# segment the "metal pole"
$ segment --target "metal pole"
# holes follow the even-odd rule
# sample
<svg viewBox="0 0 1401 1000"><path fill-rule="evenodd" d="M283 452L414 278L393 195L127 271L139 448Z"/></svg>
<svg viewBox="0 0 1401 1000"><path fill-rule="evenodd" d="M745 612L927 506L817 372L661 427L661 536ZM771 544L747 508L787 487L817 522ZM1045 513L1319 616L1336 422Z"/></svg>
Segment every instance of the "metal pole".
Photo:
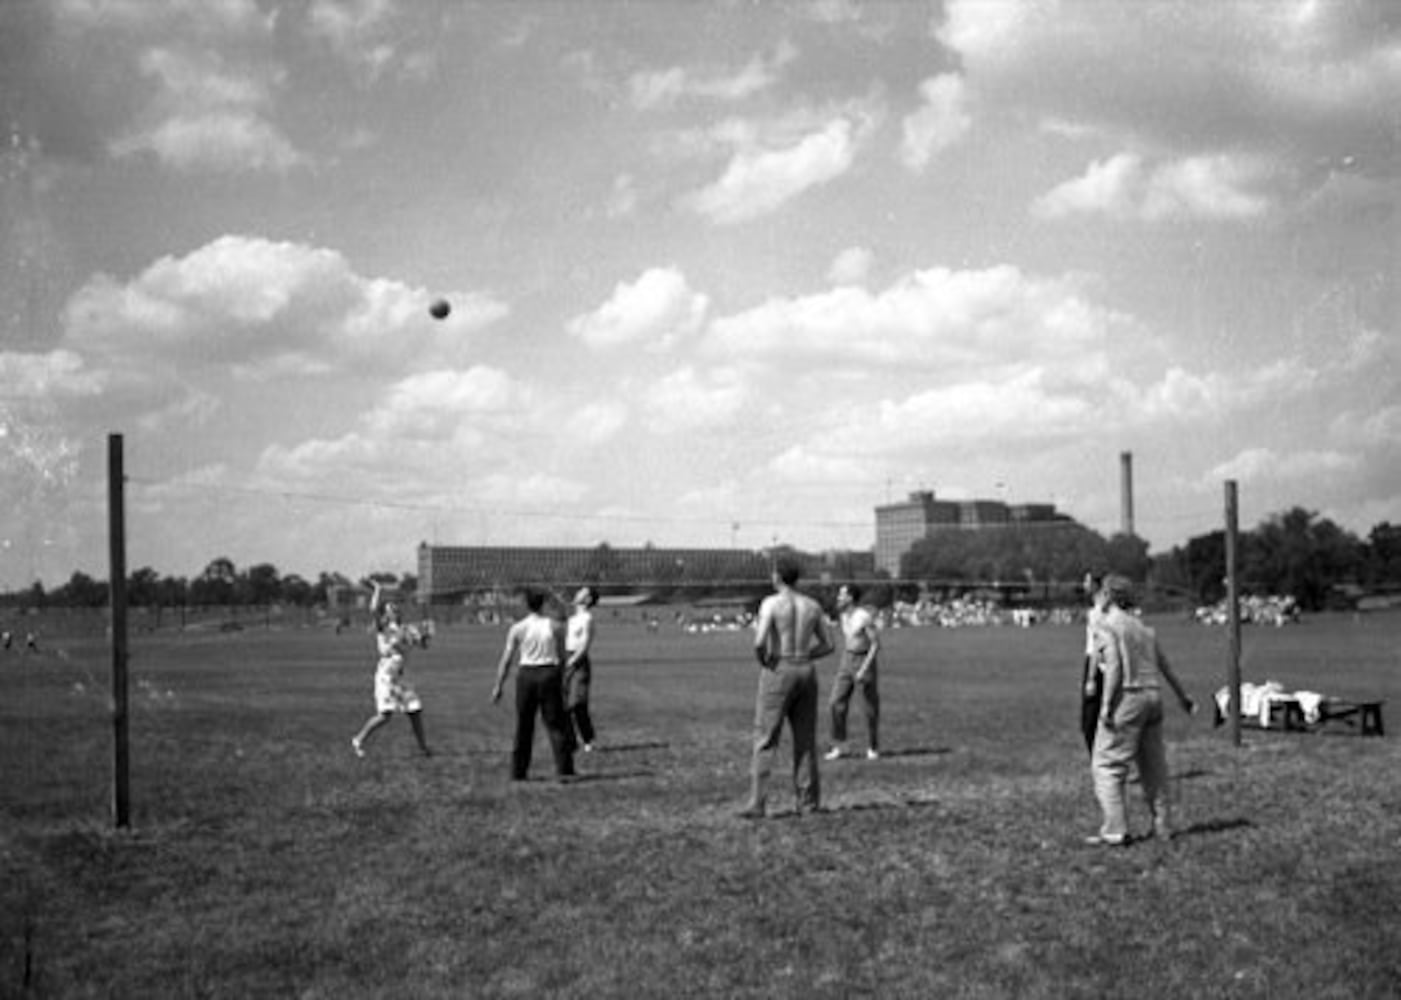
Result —
<svg viewBox="0 0 1401 1000"><path fill-rule="evenodd" d="M125 560L123 442L120 434L109 434L108 441L109 544L112 653L112 706L114 731L113 812L114 824L121 829L129 826L130 814L129 790L127 601Z"/></svg>
<svg viewBox="0 0 1401 1000"><path fill-rule="evenodd" d="M1225 482L1225 509L1226 522L1225 553L1228 612L1229 644L1228 675L1230 724L1233 745L1239 747L1242 741L1241 732L1241 678L1240 669L1241 647L1237 560L1238 515L1237 484L1233 479Z"/></svg>

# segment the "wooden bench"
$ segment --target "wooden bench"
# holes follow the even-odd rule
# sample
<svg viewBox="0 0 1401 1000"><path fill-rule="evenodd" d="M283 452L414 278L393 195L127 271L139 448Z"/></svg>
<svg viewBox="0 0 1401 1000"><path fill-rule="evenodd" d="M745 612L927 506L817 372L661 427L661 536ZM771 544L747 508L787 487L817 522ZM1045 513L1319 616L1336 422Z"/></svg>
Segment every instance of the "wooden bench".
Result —
<svg viewBox="0 0 1401 1000"><path fill-rule="evenodd" d="M1385 736L1382 708L1385 700L1364 701L1336 698L1325 698L1320 705L1318 721L1315 726L1320 727L1331 721L1337 721L1359 728L1361 735Z"/></svg>

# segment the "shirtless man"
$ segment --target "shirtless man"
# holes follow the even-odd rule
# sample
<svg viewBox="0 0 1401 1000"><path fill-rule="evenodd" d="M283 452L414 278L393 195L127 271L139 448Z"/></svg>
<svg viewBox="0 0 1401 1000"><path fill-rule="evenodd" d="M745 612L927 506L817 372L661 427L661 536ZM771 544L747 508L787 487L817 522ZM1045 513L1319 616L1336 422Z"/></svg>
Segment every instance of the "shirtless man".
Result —
<svg viewBox="0 0 1401 1000"><path fill-rule="evenodd" d="M750 800L739 815L755 819L765 816L767 786L785 720L792 731L795 793L799 812L815 812L820 806L820 786L817 751L818 689L815 662L835 650L819 603L795 589L801 567L795 560L784 558L775 567L773 581L776 593L765 598L760 607L755 631L754 652L760 668L756 705Z"/></svg>

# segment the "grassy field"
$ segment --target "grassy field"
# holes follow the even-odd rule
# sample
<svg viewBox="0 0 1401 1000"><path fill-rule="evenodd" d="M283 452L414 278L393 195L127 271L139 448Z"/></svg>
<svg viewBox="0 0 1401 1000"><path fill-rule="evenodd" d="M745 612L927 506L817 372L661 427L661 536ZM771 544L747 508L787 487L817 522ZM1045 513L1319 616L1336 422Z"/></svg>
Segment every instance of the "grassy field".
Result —
<svg viewBox="0 0 1401 1000"><path fill-rule="evenodd" d="M445 631L411 663L436 757L417 758L407 723L396 718L356 760L347 740L371 709L371 638L311 628L134 636L131 653L132 829L111 828L110 653L100 638L46 636L42 655L0 654L0 997L1116 997L1396 997L1401 977L1401 756L1396 737L1362 738L1344 726L1318 734L1246 731L1242 748L1212 724L1209 695L1226 677L1226 632L1169 620L1156 623L1183 676L1207 709L1195 717L1171 714L1167 734L1182 837L1110 851L1081 845L1099 822L1076 725L1080 627L888 631L882 678L885 760L823 764L824 813L798 818L783 774L775 784L777 817L755 824L734 817L746 791L754 670L742 632L689 635L664 625L658 633L604 615L597 644L594 713L603 747L580 759L580 780L557 785L541 733L530 783L508 782L511 707L488 702L502 629L461 625ZM1339 695L1389 697L1394 731L1401 615L1315 617L1294 628L1244 630L1244 678Z"/></svg>

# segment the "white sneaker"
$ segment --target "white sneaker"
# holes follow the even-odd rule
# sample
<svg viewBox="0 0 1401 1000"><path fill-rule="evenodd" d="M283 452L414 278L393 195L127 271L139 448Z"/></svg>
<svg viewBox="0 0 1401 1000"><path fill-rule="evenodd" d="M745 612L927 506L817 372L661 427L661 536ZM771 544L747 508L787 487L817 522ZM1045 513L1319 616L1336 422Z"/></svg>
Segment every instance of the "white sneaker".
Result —
<svg viewBox="0 0 1401 1000"><path fill-rule="evenodd" d="M876 760L880 758L880 753L876 749L872 748L866 751L866 758L869 760Z"/></svg>
<svg viewBox="0 0 1401 1000"><path fill-rule="evenodd" d="M825 754L824 759L828 761L834 761L844 757L844 750L840 747L833 747Z"/></svg>
<svg viewBox="0 0 1401 1000"><path fill-rule="evenodd" d="M591 753L594 751L594 747L592 743L585 743L582 747L583 752L587 753Z"/></svg>
<svg viewBox="0 0 1401 1000"><path fill-rule="evenodd" d="M365 758L365 753L362 743L359 737L354 737L350 742L354 753L359 758Z"/></svg>

